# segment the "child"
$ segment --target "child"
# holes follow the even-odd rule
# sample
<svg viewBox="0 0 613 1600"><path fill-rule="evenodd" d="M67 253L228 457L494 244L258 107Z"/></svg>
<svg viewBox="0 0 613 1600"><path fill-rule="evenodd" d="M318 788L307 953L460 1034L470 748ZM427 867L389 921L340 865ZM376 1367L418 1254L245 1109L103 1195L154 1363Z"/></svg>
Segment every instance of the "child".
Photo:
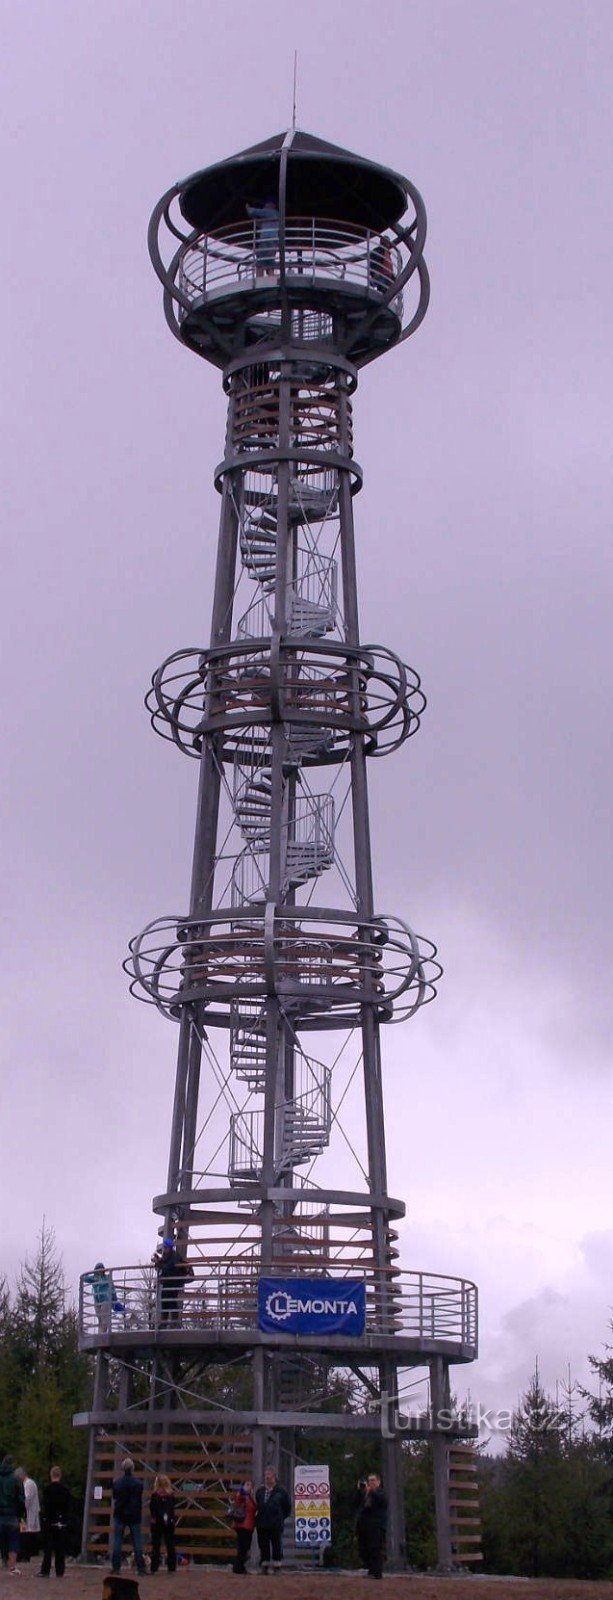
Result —
<svg viewBox="0 0 613 1600"><path fill-rule="evenodd" d="M166 1546L168 1572L176 1572L175 1525L175 1498L172 1492L170 1478L164 1474L158 1474L155 1478L149 1506L151 1526L151 1573L157 1572L160 1564L162 1538Z"/></svg>

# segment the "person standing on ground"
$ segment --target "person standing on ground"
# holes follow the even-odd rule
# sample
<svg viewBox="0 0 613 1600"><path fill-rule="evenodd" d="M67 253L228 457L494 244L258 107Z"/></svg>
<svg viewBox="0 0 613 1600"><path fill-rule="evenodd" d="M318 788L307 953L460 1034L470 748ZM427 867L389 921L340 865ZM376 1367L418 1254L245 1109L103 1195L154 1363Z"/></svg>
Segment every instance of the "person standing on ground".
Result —
<svg viewBox="0 0 613 1600"><path fill-rule="evenodd" d="M19 1574L17 1563L20 1533L20 1522L25 1519L25 1499L22 1482L14 1471L12 1459L9 1455L5 1455L0 1462L0 1538L3 1554L6 1553L6 1560L9 1574Z"/></svg>
<svg viewBox="0 0 613 1600"><path fill-rule="evenodd" d="M113 1572L119 1573L121 1565L121 1557L124 1528L128 1528L133 1546L137 1569L141 1574L146 1571L142 1545L142 1506L143 1484L133 1473L134 1462L127 1456L122 1462L122 1475L114 1480L112 1488L113 1498L113 1522L114 1532L111 1564Z"/></svg>
<svg viewBox="0 0 613 1600"><path fill-rule="evenodd" d="M241 1489L236 1493L232 1510L232 1515L236 1536L236 1553L232 1569L235 1574L247 1574L246 1562L251 1548L253 1533L256 1522L256 1503L253 1479L248 1478L243 1484Z"/></svg>
<svg viewBox="0 0 613 1600"><path fill-rule="evenodd" d="M382 1575L387 1517L387 1496L382 1487L380 1476L374 1472L358 1482L355 1504L357 1510L356 1529L360 1558L368 1573L373 1578L380 1579Z"/></svg>
<svg viewBox="0 0 613 1600"><path fill-rule="evenodd" d="M260 1554L260 1568L267 1573L270 1564L275 1571L280 1568L282 1561L282 1538L284 1521L291 1511L291 1501L287 1492L278 1481L276 1472L271 1466L265 1470L265 1483L256 1490L256 1529Z"/></svg>
<svg viewBox="0 0 613 1600"><path fill-rule="evenodd" d="M72 1499L67 1486L63 1484L61 1470L58 1466L53 1466L50 1471L48 1484L43 1488L42 1504L43 1557L40 1573L44 1578L50 1575L52 1560L54 1558L56 1575L59 1579L64 1575L65 1565L66 1543L72 1509Z"/></svg>
<svg viewBox="0 0 613 1600"><path fill-rule="evenodd" d="M167 1569L170 1574L176 1572L175 1526L176 1511L170 1478L164 1474L158 1474L155 1478L149 1505L151 1530L151 1573L157 1572L160 1565L161 1545L163 1540L165 1544Z"/></svg>
<svg viewBox="0 0 613 1600"><path fill-rule="evenodd" d="M32 1555L36 1555L38 1549L40 1530L40 1507L38 1487L23 1467L17 1467L16 1474L22 1483L25 1500L25 1519L21 1529L20 1546L20 1559L25 1563L29 1563Z"/></svg>

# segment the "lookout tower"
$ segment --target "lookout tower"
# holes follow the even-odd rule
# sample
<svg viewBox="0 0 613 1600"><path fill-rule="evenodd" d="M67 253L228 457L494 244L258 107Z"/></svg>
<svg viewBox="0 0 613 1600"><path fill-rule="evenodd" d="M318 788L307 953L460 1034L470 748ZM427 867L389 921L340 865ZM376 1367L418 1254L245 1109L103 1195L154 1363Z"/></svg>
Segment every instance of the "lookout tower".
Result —
<svg viewBox="0 0 613 1600"><path fill-rule="evenodd" d="M395 1398L407 1367L430 1371L430 1404L411 1432L434 1440L439 1558L445 1566L457 1555L449 1504L448 1442L463 1432L459 1420L443 1433L439 1414L449 1401L449 1366L476 1358L477 1290L468 1281L401 1267L397 1234L405 1203L388 1192L381 1043L388 1025L409 1018L433 996L440 972L434 947L401 914L382 912L373 889L367 772L417 733L425 703L418 675L386 644L363 643L359 628L353 508L363 477L353 451L352 406L360 369L415 332L428 306L424 202L406 177L294 129L174 184L154 209L148 239L170 329L180 343L220 369L229 407L223 458L214 473L221 514L209 644L175 651L154 674L147 701L154 729L196 765L199 776L191 892L184 910L155 918L132 942L127 968L133 992L178 1025L178 1056L166 1187L153 1201L163 1237L171 1240L177 1273L166 1289L156 1265L114 1268L106 1310L91 1272L81 1282L81 1344L97 1354L93 1410L79 1419L91 1429L86 1548L105 1538L108 1481L120 1443L145 1472L171 1471L182 1506L182 1542L197 1554L223 1553L229 1537L222 1517L230 1485L249 1469L259 1482L270 1460L290 1490L295 1461L322 1461L326 1437L361 1435L382 1472L389 1499L388 1553L397 1564L403 1555L402 1459Z"/></svg>

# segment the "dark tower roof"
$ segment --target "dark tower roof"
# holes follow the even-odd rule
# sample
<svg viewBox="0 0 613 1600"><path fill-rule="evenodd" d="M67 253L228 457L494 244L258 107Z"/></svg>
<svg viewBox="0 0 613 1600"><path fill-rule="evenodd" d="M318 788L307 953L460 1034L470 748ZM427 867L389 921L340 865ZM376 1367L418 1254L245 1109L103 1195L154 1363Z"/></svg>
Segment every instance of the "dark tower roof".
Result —
<svg viewBox="0 0 613 1600"><path fill-rule="evenodd" d="M225 160L186 178L181 185L180 202L183 215L192 227L205 231L244 220L246 204L263 202L279 193L281 150L288 147L286 212L288 216L309 216L340 219L368 228L380 230L395 223L407 209L408 181L391 170L300 130L291 130L276 135Z"/></svg>

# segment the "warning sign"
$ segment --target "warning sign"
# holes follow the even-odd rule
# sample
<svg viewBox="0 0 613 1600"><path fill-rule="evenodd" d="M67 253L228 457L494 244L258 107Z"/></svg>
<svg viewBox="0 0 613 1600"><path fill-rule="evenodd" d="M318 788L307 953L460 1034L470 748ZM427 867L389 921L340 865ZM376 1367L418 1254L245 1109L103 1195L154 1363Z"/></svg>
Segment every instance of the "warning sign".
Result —
<svg viewBox="0 0 613 1600"><path fill-rule="evenodd" d="M297 1544L316 1547L331 1543L330 1483L328 1466L296 1466L294 1486L295 1506L295 1538Z"/></svg>

